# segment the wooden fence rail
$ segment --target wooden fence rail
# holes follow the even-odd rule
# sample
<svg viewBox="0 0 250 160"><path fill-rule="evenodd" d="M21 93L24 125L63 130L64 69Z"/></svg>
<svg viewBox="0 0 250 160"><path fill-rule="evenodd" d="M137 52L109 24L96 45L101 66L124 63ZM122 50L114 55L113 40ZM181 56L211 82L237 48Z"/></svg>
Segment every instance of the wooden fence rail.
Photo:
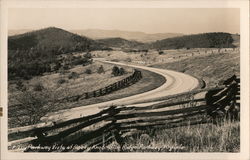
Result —
<svg viewBox="0 0 250 160"><path fill-rule="evenodd" d="M103 96L111 93L116 91L130 86L134 84L139 81L142 77L142 75L141 71L135 69L132 75L129 76L119 81L104 87L90 92L86 92L80 95L66 97L56 100L56 103L72 102L80 100ZM9 106L9 111L10 109L15 110L22 110L22 104L17 104ZM19 116L23 116L21 112ZM10 112L9 112L7 113L12 113ZM9 116L11 116L10 114Z"/></svg>
<svg viewBox="0 0 250 160"><path fill-rule="evenodd" d="M199 90L198 92L192 91L192 96L188 93L174 96L162 102L144 107L138 107L134 106L130 107L122 106L112 106L107 108L96 114L71 120L48 126L19 131L14 129L10 130L9 135L10 146L16 144L16 140L23 139L29 137L33 137L33 139L24 142L36 146L50 146L54 144L58 144L68 146L73 145L85 145L86 149L81 149L81 151L87 150L94 146L99 146L111 143L112 141L116 141L122 148L123 144L123 139L125 136L137 133L142 130L154 128L163 128L168 129L183 126L207 123L215 123L219 120L226 117L232 120L239 120L239 103L236 103L240 96L239 88L240 82L239 78L236 76L232 76L223 83L224 85L219 87L208 89ZM137 75L131 78L127 78L121 82L117 82L114 86L118 86L122 83L126 85L129 83L134 83L130 80L138 80ZM205 97L194 98L194 94L204 92ZM73 149L68 149L67 151L76 151ZM103 92L98 91L97 95ZM27 151L32 151L28 149Z"/></svg>
<svg viewBox="0 0 250 160"><path fill-rule="evenodd" d="M102 88L89 92L84 93L81 95L80 95L69 97L64 98L59 100L60 102L69 101L75 101L81 99L88 99L93 97L97 97L112 93L113 92L129 86L137 82L142 78L142 74L141 71L135 69L133 73L133 74L126 78Z"/></svg>

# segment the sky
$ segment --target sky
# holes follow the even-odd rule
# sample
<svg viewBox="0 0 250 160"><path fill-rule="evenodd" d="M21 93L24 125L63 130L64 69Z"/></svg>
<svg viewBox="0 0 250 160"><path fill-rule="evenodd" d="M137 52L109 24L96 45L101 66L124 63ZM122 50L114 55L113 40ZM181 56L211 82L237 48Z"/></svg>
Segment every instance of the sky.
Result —
<svg viewBox="0 0 250 160"><path fill-rule="evenodd" d="M240 9L220 8L201 8L197 9L188 8L190 9L158 8L76 8L72 9L68 8L67 9L57 8L10 8L8 14L8 29L12 30L15 29L39 29L49 27L57 27L68 30L83 29L96 29L113 30L138 31L148 33L179 33L190 34L210 32L219 32L240 33Z"/></svg>

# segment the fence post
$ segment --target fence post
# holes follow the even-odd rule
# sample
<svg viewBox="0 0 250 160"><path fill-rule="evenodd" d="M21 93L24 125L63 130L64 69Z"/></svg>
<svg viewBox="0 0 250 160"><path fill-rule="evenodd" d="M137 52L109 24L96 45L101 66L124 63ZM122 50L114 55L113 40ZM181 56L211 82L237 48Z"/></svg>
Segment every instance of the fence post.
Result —
<svg viewBox="0 0 250 160"><path fill-rule="evenodd" d="M123 87L126 87L126 83L124 78L122 81L123 83Z"/></svg>
<svg viewBox="0 0 250 160"><path fill-rule="evenodd" d="M125 85L126 86L128 86L127 79L128 78L124 79Z"/></svg>
<svg viewBox="0 0 250 160"><path fill-rule="evenodd" d="M113 83L112 85L113 91L116 91L117 90L117 86L116 83Z"/></svg>
<svg viewBox="0 0 250 160"><path fill-rule="evenodd" d="M113 86L111 84L109 88L109 93L112 93L113 91Z"/></svg>
<svg viewBox="0 0 250 160"><path fill-rule="evenodd" d="M99 90L100 96L102 96L103 95L102 88Z"/></svg>
<svg viewBox="0 0 250 160"><path fill-rule="evenodd" d="M239 115L240 110L240 106L237 107L237 96L238 88L238 84L237 82L232 84L233 86L231 90L232 94L231 105L228 111L230 115L230 119L233 120L239 120L240 116Z"/></svg>
<svg viewBox="0 0 250 160"><path fill-rule="evenodd" d="M112 121L113 129L111 131L112 134L115 139L115 141L119 144L120 148L119 146L119 151L122 151L123 149L124 143L125 145L124 140L121 135L119 127L116 122L117 122L117 121L114 116L118 114L121 110L121 108L117 108L117 106L113 106L109 107L112 109L109 112L109 114L111 118L110 120Z"/></svg>
<svg viewBox="0 0 250 160"><path fill-rule="evenodd" d="M108 94L108 87L109 86L105 87L105 94Z"/></svg>
<svg viewBox="0 0 250 160"><path fill-rule="evenodd" d="M89 97L89 95L87 91L85 94L85 99L88 99Z"/></svg>

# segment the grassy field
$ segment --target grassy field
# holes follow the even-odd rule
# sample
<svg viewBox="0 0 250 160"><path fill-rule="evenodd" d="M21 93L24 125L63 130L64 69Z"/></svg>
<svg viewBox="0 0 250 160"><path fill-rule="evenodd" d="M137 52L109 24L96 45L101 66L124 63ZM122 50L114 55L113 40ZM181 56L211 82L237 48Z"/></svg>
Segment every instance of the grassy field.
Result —
<svg viewBox="0 0 250 160"><path fill-rule="evenodd" d="M116 91L107 95L106 95L99 97L91 98L83 100L80 100L75 102L71 102L65 103L58 105L56 110L72 108L81 106L86 105L104 102L107 101L117 99L134 95L146 92L154 89L157 88L162 85L165 81L164 77L161 76L155 73L148 71L142 70L142 79L137 83L121 90Z"/></svg>
<svg viewBox="0 0 250 160"><path fill-rule="evenodd" d="M239 74L240 70L240 55L239 50L230 48L223 49L213 48L196 48L190 49L163 50L161 54L157 51L151 50L147 53L143 52L135 53L126 53L122 51L113 51L109 52L105 51L96 51L92 53L96 57L106 57L110 60L142 65L150 66L160 68L174 70L186 73L192 75L196 77L204 80L207 84L207 86L215 86L219 81L227 79L230 76L234 74Z"/></svg>
<svg viewBox="0 0 250 160"><path fill-rule="evenodd" d="M26 81L21 82L26 86L27 90L34 93L40 93L38 94L33 94L37 97L40 97L40 99L52 100L69 96L78 95L82 94L86 92L91 91L102 88L113 83L118 81L132 74L133 73L133 69L129 67L123 67L127 73L123 75L115 77L111 74L113 65L99 62L94 62L93 64L86 66L77 66L67 71L63 71L60 73L55 73L33 78L33 79ZM98 103L130 96L148 91L156 88L160 86L165 82L165 78L155 73L142 70L142 78L140 82L123 89L104 96L86 99L73 102L68 102L52 104L52 108L50 108L49 112L54 112L63 109L67 109L86 105L91 104ZM17 89L17 84L10 81L9 90L9 105L15 104L21 102L25 99L25 95L21 91ZM9 109L9 117L10 115L9 124L10 127L15 127L20 126L15 122L17 122L15 116L10 113L16 111L10 108ZM102 64L103 67L106 73L98 74L97 70ZM43 86L42 91L34 91L38 86ZM69 78L73 71L77 76L73 78ZM93 72L90 74L85 73L88 68ZM65 81L62 83L58 83L60 79Z"/></svg>
<svg viewBox="0 0 250 160"><path fill-rule="evenodd" d="M202 124L198 125L181 127L170 129L163 129L159 128L153 129L149 129L135 134L131 136L125 137L124 141L123 152L240 152L240 122L233 122L225 121L217 125L211 124ZM119 146L115 141L111 144L100 150L102 151L110 152L119 151Z"/></svg>
<svg viewBox="0 0 250 160"><path fill-rule="evenodd" d="M219 124L203 124L191 126L179 127L170 129L154 128L150 128L146 130L124 138L123 152L240 152L240 122L231 122L226 120ZM216 85L233 74L239 74L240 68L240 56L239 51L226 51L219 53L212 50L214 49L193 49L189 50L182 49L178 50L170 50L166 51L160 56L156 50L148 53L132 53L129 57L126 53L118 51L106 52L95 52L94 57L103 57L107 56L109 60L133 63L144 62L140 65L148 65L159 68L175 70L189 74L205 80L207 86L211 87ZM61 97L80 94L85 92L94 90L117 81L128 76L133 72L133 68L125 68L127 74L118 77L114 77L110 74L113 65L96 62L91 65L85 66L77 66L65 72L51 74L33 78L29 81L24 82L25 86L30 86L29 90L33 90L39 81L45 88L52 90L51 94ZM145 92L158 87L165 82L164 78L154 73L142 70L143 77L140 82L121 90L117 91L105 96L54 105L50 112L96 103L102 102L129 96ZM120 151L119 146L115 141L110 144L96 151L107 152L115 152ZM18 97L19 92L16 88L15 84L9 84L10 97ZM16 120L13 116L9 120L9 127L17 127ZM97 73L97 70L102 64L106 73L101 74ZM78 76L74 78L68 78L72 72L76 72ZM57 82L62 79L66 80L63 84ZM91 70L91 74L86 73L87 68Z"/></svg>
<svg viewBox="0 0 250 160"><path fill-rule="evenodd" d="M219 82L224 80L235 74L239 75L240 71L240 56L239 52L230 52L228 53L212 54L200 56L196 56L184 59L182 59L178 61L166 63L162 63L151 65L154 67L166 69L174 70L193 75L204 80L205 81L207 86L216 86Z"/></svg>
<svg viewBox="0 0 250 160"><path fill-rule="evenodd" d="M144 131L125 138L125 142L122 152L240 152L240 122L232 122L226 120L220 124L202 124L198 125L181 127L170 129L153 129L151 128ZM179 71L185 73L195 76L205 81L207 87L216 86L220 82L235 74L239 75L240 71L240 54L238 50L226 49L219 53L217 49L191 49L189 50L181 49L179 50L165 50L163 54L159 55L156 51L152 51L146 54L142 53L132 53L130 61L125 54L119 58L115 52L111 53L110 58L112 60L130 62L136 64L139 62L142 65L148 65L154 67ZM115 141L113 143L100 150L109 152L120 151L119 146Z"/></svg>
<svg viewBox="0 0 250 160"><path fill-rule="evenodd" d="M116 76L116 77L111 74L113 65L100 63L101 62L95 62L91 65L83 66L79 65L71 69L67 70L63 70L57 73L48 74L46 75L33 77L31 80L22 81L24 85L28 91L33 91L39 85L40 85L47 89L52 91L59 97L63 97L77 95L98 89L113 83L122 79L132 74L133 70L132 68L124 67L127 73L121 76ZM17 88L17 83L9 83L9 101L10 105L15 103L15 97L22 94ZM105 72L100 74L96 72L100 66L103 66ZM86 70L88 70L92 73L86 73ZM72 76L72 73L76 74Z"/></svg>

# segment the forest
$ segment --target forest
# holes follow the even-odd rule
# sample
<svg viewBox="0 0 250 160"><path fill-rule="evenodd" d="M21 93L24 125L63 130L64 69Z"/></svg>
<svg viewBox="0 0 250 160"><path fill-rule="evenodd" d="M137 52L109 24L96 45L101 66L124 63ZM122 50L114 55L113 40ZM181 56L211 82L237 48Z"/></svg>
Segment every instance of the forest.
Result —
<svg viewBox="0 0 250 160"><path fill-rule="evenodd" d="M205 33L201 34L189 35L178 37L170 38L158 41L155 42L147 45L145 47L152 49L179 49L184 48L188 49L193 48L227 48L236 47L231 43L233 43L233 39L231 35L232 34L220 32L214 32L212 33Z"/></svg>
<svg viewBox="0 0 250 160"><path fill-rule="evenodd" d="M55 27L51 27L40 30L26 33L20 35L12 36L8 38L8 69L9 79L19 78L28 79L34 76L40 75L46 72L50 72L60 68L60 64L57 63L57 59L58 55L66 54L70 53L79 52L88 52L92 50L105 49L105 47L91 39L71 33ZM73 61L72 60L72 64L88 63L89 62L88 57L81 57L83 58Z"/></svg>

